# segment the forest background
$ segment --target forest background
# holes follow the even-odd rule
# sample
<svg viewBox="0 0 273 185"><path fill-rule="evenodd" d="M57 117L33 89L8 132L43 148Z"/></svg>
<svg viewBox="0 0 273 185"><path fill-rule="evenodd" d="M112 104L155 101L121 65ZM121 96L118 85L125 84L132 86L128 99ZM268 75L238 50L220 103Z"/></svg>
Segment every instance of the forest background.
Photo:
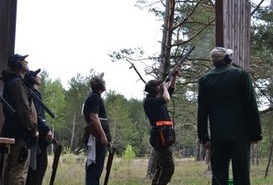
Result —
<svg viewBox="0 0 273 185"><path fill-rule="evenodd" d="M170 115L174 121L177 141L174 147L175 155L182 157L193 157L197 160L204 160L204 152L198 143L196 126L198 78L213 67L209 60L209 52L215 45L215 26L214 21L215 9L213 1L205 0L199 1L182 1L175 6L174 22L182 22L175 33L172 39L172 46L169 66L165 69L170 69L174 66L176 61L183 56L191 46L195 46L196 48L182 68L181 75L178 80L175 94L172 98L172 102L169 106ZM253 80L257 94L259 107L260 107L264 139L258 145L253 145L252 160L254 164L259 164L259 160L267 158L271 156L273 139L272 134L272 120L273 116L272 111L272 101L273 91L272 86L273 70L272 66L273 40L273 15L271 7L262 7L252 4L251 27L251 58L249 71ZM82 113L82 107L85 99L90 91L89 80L98 73L93 69L90 69L90 73L87 77L79 74L69 80L69 87L65 89L59 79L52 80L46 71L41 72L42 84L40 88L44 101L47 106L57 117L54 119L47 115L47 121L54 133L55 138L65 147L64 154L69 152L78 155L84 153L85 148L81 141L81 136L86 125ZM130 148L136 157L148 157L151 149L149 142L149 124L144 113L142 105L142 100L132 98L128 99L114 91L109 91L103 95L109 120L113 143L112 143L117 149L117 156L122 156ZM108 54L114 62L129 62L132 68L132 73L138 72L134 64L140 62L145 63L146 67L144 70L146 75L160 79L162 75L159 70L162 66L162 61L160 57L161 53L147 54L140 48L126 48ZM160 2L159 4L143 1L138 1L137 6L145 11L155 13L164 22L164 6Z"/></svg>

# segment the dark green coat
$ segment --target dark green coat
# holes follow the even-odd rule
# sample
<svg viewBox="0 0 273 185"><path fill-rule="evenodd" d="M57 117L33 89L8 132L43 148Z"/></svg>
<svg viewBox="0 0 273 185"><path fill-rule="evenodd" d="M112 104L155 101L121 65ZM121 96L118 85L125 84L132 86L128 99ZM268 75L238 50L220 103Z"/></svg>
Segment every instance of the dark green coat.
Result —
<svg viewBox="0 0 273 185"><path fill-rule="evenodd" d="M222 65L209 72L199 79L198 109L198 136L201 143L205 143L207 141L215 142L220 141L239 141L237 140L246 141L257 141L262 139L260 119L257 106L255 94L249 74L245 70L227 65ZM210 136L208 135L210 130Z"/></svg>

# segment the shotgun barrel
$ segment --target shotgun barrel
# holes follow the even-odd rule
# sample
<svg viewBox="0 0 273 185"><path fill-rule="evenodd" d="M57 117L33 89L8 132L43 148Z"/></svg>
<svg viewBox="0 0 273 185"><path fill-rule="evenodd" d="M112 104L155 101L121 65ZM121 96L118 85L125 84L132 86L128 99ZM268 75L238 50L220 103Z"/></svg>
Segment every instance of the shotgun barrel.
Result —
<svg viewBox="0 0 273 185"><path fill-rule="evenodd" d="M7 109L9 113L14 114L15 112L15 111L7 101L1 96L0 97L0 101L5 109Z"/></svg>
<svg viewBox="0 0 273 185"><path fill-rule="evenodd" d="M177 64L167 76L164 81L164 82L168 81L168 80L171 76L183 63L185 61L195 48L195 46L194 46L189 49L189 50Z"/></svg>
<svg viewBox="0 0 273 185"><path fill-rule="evenodd" d="M52 118L54 119L56 117L47 107L41 100L33 91L33 90L29 88L31 95L42 107L51 117Z"/></svg>
<svg viewBox="0 0 273 185"><path fill-rule="evenodd" d="M106 173L104 183L104 185L107 185L108 183L109 178L111 169L114 156L115 152L116 149L113 147L111 146L107 147L109 148L109 152L108 159L106 167Z"/></svg>

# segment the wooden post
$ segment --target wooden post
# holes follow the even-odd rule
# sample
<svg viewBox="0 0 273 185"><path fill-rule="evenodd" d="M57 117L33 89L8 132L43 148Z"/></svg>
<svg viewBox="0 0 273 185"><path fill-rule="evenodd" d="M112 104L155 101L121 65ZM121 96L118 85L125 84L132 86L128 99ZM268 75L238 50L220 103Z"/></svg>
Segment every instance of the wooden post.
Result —
<svg viewBox="0 0 273 185"><path fill-rule="evenodd" d="M0 72L4 71L2 70L7 69L7 59L9 55L14 53L15 41L16 21L17 4L17 0L0 0ZM1 129L3 124L4 118L2 111L2 105L0 105L0 131ZM3 84L1 80L0 82L0 95L2 95L3 88Z"/></svg>
<svg viewBox="0 0 273 185"><path fill-rule="evenodd" d="M234 53L232 57L235 64L243 68L247 69L249 68L250 52L250 20L251 6L249 0L224 0L226 1L220 0L216 0L215 8L216 32L216 46L224 46L222 47L233 49Z"/></svg>
<svg viewBox="0 0 273 185"><path fill-rule="evenodd" d="M223 47L224 43L223 42L223 0L216 0L215 5L215 14L216 30L215 28L216 34L216 46L218 46Z"/></svg>

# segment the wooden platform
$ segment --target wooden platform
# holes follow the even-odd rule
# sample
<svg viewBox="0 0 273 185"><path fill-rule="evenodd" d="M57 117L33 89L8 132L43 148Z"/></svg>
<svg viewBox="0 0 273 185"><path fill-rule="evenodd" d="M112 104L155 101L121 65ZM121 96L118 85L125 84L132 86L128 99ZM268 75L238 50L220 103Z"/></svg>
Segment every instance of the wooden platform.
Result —
<svg viewBox="0 0 273 185"><path fill-rule="evenodd" d="M15 139L14 138L0 137L0 152L1 156L0 160L1 158L0 165L0 185L4 184L3 183L2 180L2 175L4 164L4 158L5 154L9 154L10 152L10 146L15 143Z"/></svg>

